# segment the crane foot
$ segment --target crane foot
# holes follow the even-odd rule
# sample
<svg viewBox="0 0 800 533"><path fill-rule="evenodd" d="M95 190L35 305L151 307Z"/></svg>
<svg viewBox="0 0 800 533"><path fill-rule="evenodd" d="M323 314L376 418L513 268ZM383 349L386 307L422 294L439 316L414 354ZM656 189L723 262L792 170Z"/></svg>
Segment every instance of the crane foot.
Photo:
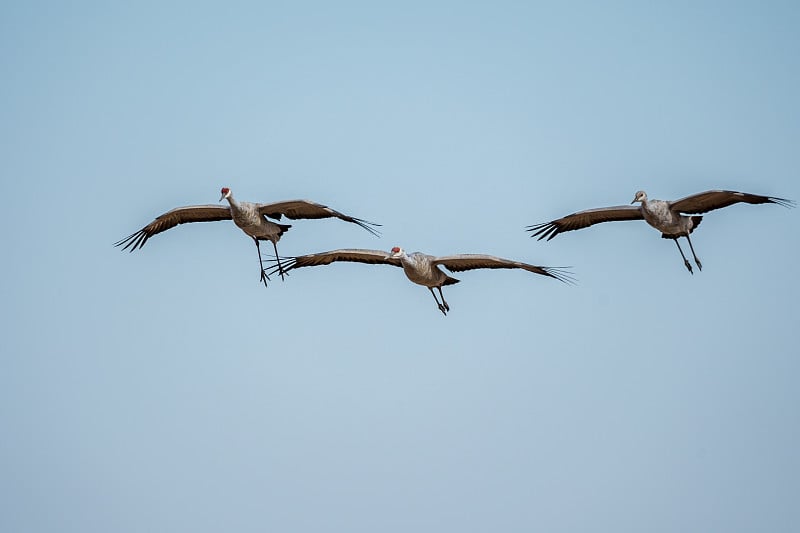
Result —
<svg viewBox="0 0 800 533"><path fill-rule="evenodd" d="M691 266L691 265L688 260L685 260L685 265L686 267L690 273L691 274L693 274L693 270Z"/></svg>

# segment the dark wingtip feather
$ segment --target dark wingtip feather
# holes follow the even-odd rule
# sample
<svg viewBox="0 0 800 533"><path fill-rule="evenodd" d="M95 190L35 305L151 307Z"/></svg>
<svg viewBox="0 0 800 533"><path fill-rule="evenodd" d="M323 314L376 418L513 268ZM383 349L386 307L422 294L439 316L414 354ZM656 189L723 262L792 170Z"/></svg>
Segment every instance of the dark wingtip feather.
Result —
<svg viewBox="0 0 800 533"><path fill-rule="evenodd" d="M122 246L121 250L124 251L130 248L129 252L131 252L138 248L142 247L147 237L142 238L143 236L141 230L115 243L114 246L118 247Z"/></svg>
<svg viewBox="0 0 800 533"><path fill-rule="evenodd" d="M369 232L373 235L377 237L381 236L380 232L371 226L380 227L383 225L363 220L364 219L353 218L353 221L361 227Z"/></svg>
<svg viewBox="0 0 800 533"><path fill-rule="evenodd" d="M118 247L123 245L124 244L130 245L129 241L137 234L132 234L116 242L113 246ZM128 246L125 246L124 250Z"/></svg>
<svg viewBox="0 0 800 533"><path fill-rule="evenodd" d="M549 241L558 234L560 230L557 225L550 222L528 226L526 230L532 232L531 237L538 237L537 241L545 238Z"/></svg>
<svg viewBox="0 0 800 533"><path fill-rule="evenodd" d="M537 236L536 229L537 231L538 226L533 225L525 227L525 231L526 231L531 233L530 238L533 238Z"/></svg>
<svg viewBox="0 0 800 533"><path fill-rule="evenodd" d="M577 285L577 279L569 269L573 267L542 267L546 274L548 276L570 285Z"/></svg>
<svg viewBox="0 0 800 533"><path fill-rule="evenodd" d="M768 200L772 203L788 208L793 208L796 206L796 202L792 200L788 199L781 198L775 197L768 197Z"/></svg>
<svg viewBox="0 0 800 533"><path fill-rule="evenodd" d="M273 275L282 273L282 275L288 275L289 271L295 267L297 260L295 257L280 257L280 265L278 258L262 260L262 263L270 263L273 265L266 268L269 268L267 275Z"/></svg>

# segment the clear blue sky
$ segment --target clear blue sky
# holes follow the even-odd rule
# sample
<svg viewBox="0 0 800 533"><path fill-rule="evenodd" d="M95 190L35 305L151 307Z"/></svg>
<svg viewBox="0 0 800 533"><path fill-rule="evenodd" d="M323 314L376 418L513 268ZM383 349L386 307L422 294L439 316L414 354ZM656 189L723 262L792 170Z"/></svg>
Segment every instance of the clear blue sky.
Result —
<svg viewBox="0 0 800 533"><path fill-rule="evenodd" d="M674 245L643 223L605 224L542 243L529 238L522 228L585 208L629 203L638 188L665 200L720 187L800 200L800 8L796 2L566 3L464 2L108 3L5 2L0 9L0 171L5 192L3 260L0 264L0 530L11 532L269 531L457 532L792 532L800 530L800 371L797 264L800 211L774 206L735 206L709 214L692 238L705 270L689 276ZM428 293L395 268L352 264L298 270L285 282L259 287L253 243L231 223L185 225L156 236L137 254L122 253L111 245L175 206L216 202L222 185L251 202L309 198L384 225L381 239L339 221L298 221L278 246L285 256L349 247L418 250L433 254L486 253L550 266L571 266L580 283L572 287L520 271L471 271L445 293L453 311L444 318Z"/></svg>

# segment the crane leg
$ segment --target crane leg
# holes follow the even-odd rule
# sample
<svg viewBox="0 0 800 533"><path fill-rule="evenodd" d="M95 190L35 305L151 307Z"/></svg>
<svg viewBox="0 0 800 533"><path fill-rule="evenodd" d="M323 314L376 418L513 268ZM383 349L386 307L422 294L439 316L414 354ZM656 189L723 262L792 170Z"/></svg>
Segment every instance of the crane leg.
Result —
<svg viewBox="0 0 800 533"><path fill-rule="evenodd" d="M434 293L433 288L429 287L429 289L435 300L440 311L446 316L447 312L447 308L442 304L441 304L436 296L435 291Z"/></svg>
<svg viewBox="0 0 800 533"><path fill-rule="evenodd" d="M449 312L450 309L449 306L445 300L444 296L443 295L441 287L437 287L438 290L441 297L441 300L443 305L448 312Z"/></svg>
<svg viewBox="0 0 800 533"><path fill-rule="evenodd" d="M254 241L256 245L259 259L259 264L261 271L260 278L260 282L264 283L265 287L267 287L267 282L269 278L266 272L263 267L262 256L261 258L260 247L258 239L254 238Z"/></svg>
<svg viewBox="0 0 800 533"><path fill-rule="evenodd" d="M687 232L686 238L688 242L695 262L699 269L700 270L702 270L702 265L694 250L689 236Z"/></svg>
<svg viewBox="0 0 800 533"><path fill-rule="evenodd" d="M680 246L677 237L673 240L675 241L678 248L684 261L684 264L691 274L693 274L693 271L691 265L685 256Z"/></svg>
<svg viewBox="0 0 800 533"><path fill-rule="evenodd" d="M278 268L278 273L279 271L282 280L285 280L284 274L285 274L281 264L279 255L278 254L276 242L273 241L273 245Z"/></svg>

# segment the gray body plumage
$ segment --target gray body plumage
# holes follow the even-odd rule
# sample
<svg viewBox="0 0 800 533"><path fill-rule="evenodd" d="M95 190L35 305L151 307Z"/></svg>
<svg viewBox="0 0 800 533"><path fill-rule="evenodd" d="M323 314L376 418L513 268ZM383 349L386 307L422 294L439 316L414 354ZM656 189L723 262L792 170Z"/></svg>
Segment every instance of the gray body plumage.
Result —
<svg viewBox="0 0 800 533"><path fill-rule="evenodd" d="M438 267L433 264L436 257L419 252L412 252L414 253L400 255L400 261L405 274L411 282L430 288L458 283L458 280L449 276Z"/></svg>
<svg viewBox="0 0 800 533"><path fill-rule="evenodd" d="M695 228L691 217L682 215L670 208L670 203L662 200L647 200L643 192L643 197L641 205L641 209L644 220L650 225L661 232L666 237L675 237L688 235Z"/></svg>
<svg viewBox="0 0 800 533"><path fill-rule="evenodd" d="M268 240L276 244L284 233L292 226L288 225L278 224L268 220L265 216L261 214L258 204L250 202L238 202L232 195L228 195L226 199L229 203L233 222L248 235L259 240Z"/></svg>

